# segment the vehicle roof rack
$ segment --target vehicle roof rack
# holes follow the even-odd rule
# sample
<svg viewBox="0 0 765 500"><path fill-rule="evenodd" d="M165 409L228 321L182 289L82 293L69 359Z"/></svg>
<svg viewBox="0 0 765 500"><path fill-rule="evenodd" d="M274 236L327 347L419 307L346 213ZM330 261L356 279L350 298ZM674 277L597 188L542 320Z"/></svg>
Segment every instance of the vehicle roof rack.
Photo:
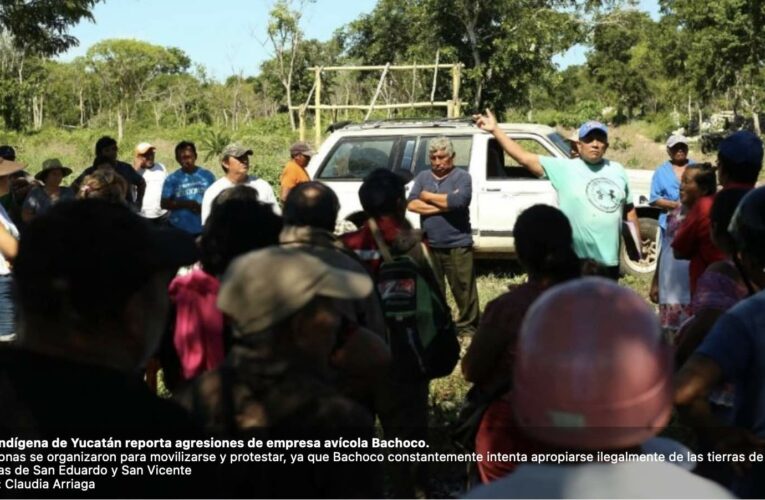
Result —
<svg viewBox="0 0 765 500"><path fill-rule="evenodd" d="M331 125L332 130L349 129L382 129L405 128L410 128L414 126L424 128L454 128L467 125L474 126L473 119L466 117L459 117L457 118L424 118L392 119L368 121L359 123L341 122Z"/></svg>

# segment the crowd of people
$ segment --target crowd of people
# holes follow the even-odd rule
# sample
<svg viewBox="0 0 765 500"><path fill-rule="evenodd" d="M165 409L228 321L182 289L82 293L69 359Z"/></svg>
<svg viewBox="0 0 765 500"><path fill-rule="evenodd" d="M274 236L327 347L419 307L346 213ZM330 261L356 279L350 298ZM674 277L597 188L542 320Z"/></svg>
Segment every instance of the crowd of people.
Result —
<svg viewBox="0 0 765 500"><path fill-rule="evenodd" d="M94 163L66 188L63 181L74 172L58 159L48 159L32 178L9 145L0 148L0 436L52 437L56 436L313 439L371 439L378 418L385 438L428 442L429 369L449 354L459 334L467 348L460 361L463 377L472 384L464 412L471 424L465 446L491 459L475 463L478 486L471 497L716 497L765 495L765 463L748 458L765 444L765 187L755 188L763 160L762 141L752 133L738 132L721 143L716 166L688 159L688 139L674 134L667 142L668 161L655 170L650 202L661 211L661 254L649 296L659 309L617 282L622 222L638 223L624 167L607 159L608 126L591 120L579 128L570 160L531 154L505 134L490 111L473 119L531 174L549 179L558 194L559 208L537 204L521 213L512 228L519 261L528 278L479 310L469 209L472 198L471 174L454 166L455 150L448 137L433 138L427 147L431 168L413 177L382 168L367 174L358 192L367 220L353 232L336 235L339 199L326 185L311 180L306 169L314 150L303 141L292 145L278 194L250 168L251 148L230 143L219 156L221 177L197 164L196 145L186 140L175 146L176 172L155 161L156 148L147 142L135 146L132 164L119 162L117 142L105 136L96 143ZM329 460L319 464L267 462L202 467L190 478L152 478L132 495L143 496L349 497L428 497L434 494L427 462L379 463ZM688 451L680 444L659 436L673 415L696 434L695 449L744 456L729 463L700 464L693 473L681 464L647 462L531 464L517 457L534 453L634 453ZM446 301L447 284L456 302L455 321L436 329L423 326ZM97 493L120 496L128 490L115 479ZM156 396L157 372L161 368L169 400ZM408 223L407 212L420 216L420 230Z"/></svg>

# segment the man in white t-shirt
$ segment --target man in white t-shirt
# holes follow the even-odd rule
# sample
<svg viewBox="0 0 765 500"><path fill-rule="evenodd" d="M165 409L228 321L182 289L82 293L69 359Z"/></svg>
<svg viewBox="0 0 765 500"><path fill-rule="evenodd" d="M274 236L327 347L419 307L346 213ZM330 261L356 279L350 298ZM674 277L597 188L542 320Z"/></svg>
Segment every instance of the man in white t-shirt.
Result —
<svg viewBox="0 0 765 500"><path fill-rule="evenodd" d="M160 207L163 184L167 176L166 167L162 164L155 161L155 156L156 148L149 143L144 142L136 145L134 157L133 167L138 174L142 176L146 183L146 187L140 211L141 216L158 224L165 224L168 212Z"/></svg>
<svg viewBox="0 0 765 500"><path fill-rule="evenodd" d="M204 193L201 211L201 219L203 226L210 213L213 201L222 191L241 184L247 185L258 191L258 198L262 202L271 204L275 213L280 215L281 212L272 188L268 182L254 175L249 175L250 163L250 157L254 152L237 143L232 143L225 147L221 155L221 165L226 175L212 184Z"/></svg>

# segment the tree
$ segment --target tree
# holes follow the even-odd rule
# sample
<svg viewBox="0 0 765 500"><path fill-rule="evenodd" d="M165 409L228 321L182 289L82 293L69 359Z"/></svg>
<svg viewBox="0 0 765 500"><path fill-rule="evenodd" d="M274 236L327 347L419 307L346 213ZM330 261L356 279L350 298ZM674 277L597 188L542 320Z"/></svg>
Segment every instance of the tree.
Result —
<svg viewBox="0 0 765 500"><path fill-rule="evenodd" d="M190 65L190 60L184 52L176 48L167 48L135 40L112 39L99 42L91 47L86 53L87 70L93 72L100 80L104 89L108 92L108 97L117 121L118 140L122 138L124 129L124 121L130 117L136 106L141 100L155 78L164 74L179 74L187 71Z"/></svg>
<svg viewBox="0 0 765 500"><path fill-rule="evenodd" d="M273 49L276 62L276 68L280 81L284 88L286 96L288 108L292 108L292 83L295 67L302 41L303 35L300 25L301 15L305 1L300 1L297 9L292 9L290 0L278 0L270 12L270 17L267 29L267 35ZM296 129L295 119L292 110L288 109L292 129Z"/></svg>
<svg viewBox="0 0 765 500"><path fill-rule="evenodd" d="M648 79L656 75L646 72L642 65L646 65L646 52L649 48L649 42L654 36L654 23L646 12L633 11L614 11L598 19L592 37L593 48L587 58L587 65L594 80L600 89L605 89L609 99L617 108L617 117L623 117L625 110L628 117L632 117L633 110L647 101L649 94Z"/></svg>
<svg viewBox="0 0 765 500"><path fill-rule="evenodd" d="M78 43L77 39L67 33L68 28L77 23L82 19L94 20L90 9L101 0L1 0L0 5L0 26L12 36L15 46L26 54L49 56L55 55L65 51L72 46Z"/></svg>
<svg viewBox="0 0 765 500"><path fill-rule="evenodd" d="M688 75L702 98L707 99L728 89L731 93L734 112L742 109L752 114L757 132L760 132L759 115L763 94L765 51L765 3L760 0L719 0L701 5L691 0L661 0L660 5L665 15L672 16L685 35L684 39L688 48Z"/></svg>
<svg viewBox="0 0 765 500"><path fill-rule="evenodd" d="M381 0L373 12L350 24L343 33L347 54L371 63L399 62L416 60L432 62L438 49L441 62L465 62L467 79L464 92L476 110L487 105L503 109L508 105L529 103L532 85L552 78L556 69L552 62L552 56L585 39L589 26L582 12L597 7L601 2L593 1L584 3L571 0L500 0L489 2L478 0Z"/></svg>

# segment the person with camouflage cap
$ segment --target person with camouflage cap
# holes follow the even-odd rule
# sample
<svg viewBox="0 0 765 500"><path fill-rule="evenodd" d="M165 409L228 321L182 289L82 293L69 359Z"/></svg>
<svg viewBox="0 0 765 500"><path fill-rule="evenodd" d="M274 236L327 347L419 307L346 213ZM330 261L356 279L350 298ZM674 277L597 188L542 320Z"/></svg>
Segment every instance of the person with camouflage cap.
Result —
<svg viewBox="0 0 765 500"><path fill-rule="evenodd" d="M276 215L281 213L273 190L267 181L249 173L250 165L250 157L254 151L235 142L225 147L221 155L221 165L225 175L212 184L205 192L202 202L201 219L203 226L210 214L213 201L221 192L237 185L246 185L256 190L260 201L271 204Z"/></svg>

